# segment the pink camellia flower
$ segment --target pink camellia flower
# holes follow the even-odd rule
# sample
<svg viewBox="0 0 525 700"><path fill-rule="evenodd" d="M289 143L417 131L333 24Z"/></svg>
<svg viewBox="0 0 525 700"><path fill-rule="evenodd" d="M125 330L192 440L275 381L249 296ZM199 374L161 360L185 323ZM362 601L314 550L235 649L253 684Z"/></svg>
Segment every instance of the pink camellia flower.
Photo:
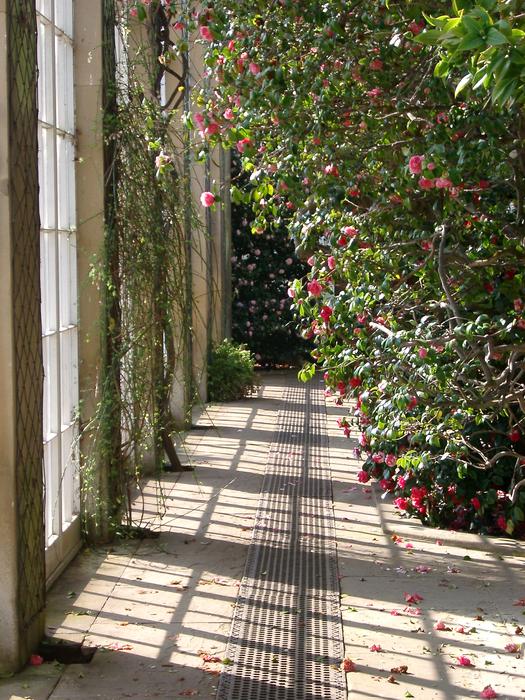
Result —
<svg viewBox="0 0 525 700"><path fill-rule="evenodd" d="M372 644L369 648L370 651L373 652L381 652L382 650L382 649L381 645L377 644Z"/></svg>
<svg viewBox="0 0 525 700"><path fill-rule="evenodd" d="M235 116L233 111L231 108L227 108L224 112L223 117L224 115L224 118L230 121L234 119Z"/></svg>
<svg viewBox="0 0 525 700"><path fill-rule="evenodd" d="M334 256L329 256L327 259L327 265L330 270L334 270L336 266L336 260Z"/></svg>
<svg viewBox="0 0 525 700"><path fill-rule="evenodd" d="M206 41L211 42L214 40L213 34L208 26L200 26L199 28L199 32L202 39Z"/></svg>
<svg viewBox="0 0 525 700"><path fill-rule="evenodd" d="M453 183L447 178L439 177L434 180L434 184L436 188L441 189L446 189L451 187Z"/></svg>
<svg viewBox="0 0 525 700"><path fill-rule="evenodd" d="M400 474L397 478L397 484L398 488L404 489L406 485L407 481L406 477L401 475Z"/></svg>
<svg viewBox="0 0 525 700"><path fill-rule="evenodd" d="M428 352L426 348L419 348L418 353L419 357L422 359L424 359L428 354Z"/></svg>
<svg viewBox="0 0 525 700"><path fill-rule="evenodd" d="M383 63L381 59L377 58L376 58L371 61L370 65L370 69L375 71L379 71L383 69Z"/></svg>
<svg viewBox="0 0 525 700"><path fill-rule="evenodd" d="M136 7L132 7L130 10L130 16L135 17L139 16L138 15L138 10Z"/></svg>
<svg viewBox="0 0 525 700"><path fill-rule="evenodd" d="M328 323L333 313L333 312L332 308L326 305L325 305L321 307L320 311L320 315L326 323Z"/></svg>
<svg viewBox="0 0 525 700"><path fill-rule="evenodd" d="M358 481L361 483L367 483L370 479L370 474L364 470L360 470L357 475Z"/></svg>
<svg viewBox="0 0 525 700"><path fill-rule="evenodd" d="M249 71L254 75L258 75L261 71L261 69L259 65L253 62L250 62L249 65Z"/></svg>
<svg viewBox="0 0 525 700"><path fill-rule="evenodd" d="M512 654L517 653L520 651L520 645L515 643L510 643L505 646L505 651Z"/></svg>
<svg viewBox="0 0 525 700"><path fill-rule="evenodd" d="M334 177L339 177L339 172L337 166L333 164L330 164L326 166L325 165L324 172L326 175L330 175Z"/></svg>
<svg viewBox="0 0 525 700"><path fill-rule="evenodd" d="M368 441L367 437L365 433L360 433L358 440L360 446L363 447L367 446L368 442Z"/></svg>
<svg viewBox="0 0 525 700"><path fill-rule="evenodd" d="M425 177L421 177L418 182L419 186L423 189L425 190L429 190L433 188L434 186L434 180Z"/></svg>
<svg viewBox="0 0 525 700"><path fill-rule="evenodd" d="M288 296L293 299L296 295L296 293L294 289L290 287L287 291Z"/></svg>
<svg viewBox="0 0 525 700"><path fill-rule="evenodd" d="M394 467L397 462L397 457L393 454L387 454L385 460L386 465L390 467Z"/></svg>
<svg viewBox="0 0 525 700"><path fill-rule="evenodd" d="M355 237L358 233L358 230L353 226L345 226L343 230L343 234L348 237L351 238Z"/></svg>
<svg viewBox="0 0 525 700"><path fill-rule="evenodd" d="M207 192L203 192L200 196L200 199L202 206L206 207L210 207L215 203L216 199L214 194L210 192L206 191Z"/></svg>
<svg viewBox="0 0 525 700"><path fill-rule="evenodd" d="M43 664L44 660L42 656L36 654L32 654L34 655L31 655L29 660L29 664L33 666L38 666Z"/></svg>
<svg viewBox="0 0 525 700"><path fill-rule="evenodd" d="M398 509L402 511L406 511L409 507L409 503L407 499L402 497L397 497L399 498L394 499L394 504Z"/></svg>
<svg viewBox="0 0 525 700"><path fill-rule="evenodd" d="M311 296L318 297L323 292L323 288L319 281L315 278L307 284L307 290Z"/></svg>
<svg viewBox="0 0 525 700"><path fill-rule="evenodd" d="M309 264L312 268L315 264L315 256L311 255L307 260L308 266Z"/></svg>
<svg viewBox="0 0 525 700"><path fill-rule="evenodd" d="M457 661L460 666L469 667L475 666L474 665L474 664L470 658L464 655L461 655L457 657Z"/></svg>
<svg viewBox="0 0 525 700"><path fill-rule="evenodd" d="M384 457L385 457L383 452L376 452L378 453L373 453L371 457L372 461L376 464L380 464L384 462Z"/></svg>
<svg viewBox="0 0 525 700"><path fill-rule="evenodd" d="M478 497L472 497L470 501L475 510L479 510L481 507L481 503Z"/></svg>
<svg viewBox="0 0 525 700"><path fill-rule="evenodd" d="M409 163L409 169L412 174L421 174L423 167L423 160L424 160L423 156L415 155L410 158Z"/></svg>
<svg viewBox="0 0 525 700"><path fill-rule="evenodd" d="M480 698L487 699L493 699L498 697L498 694L494 690L491 685L488 685L484 687L484 688L480 693Z"/></svg>
<svg viewBox="0 0 525 700"><path fill-rule="evenodd" d="M516 326L521 329L525 329L525 319L521 318L516 321Z"/></svg>

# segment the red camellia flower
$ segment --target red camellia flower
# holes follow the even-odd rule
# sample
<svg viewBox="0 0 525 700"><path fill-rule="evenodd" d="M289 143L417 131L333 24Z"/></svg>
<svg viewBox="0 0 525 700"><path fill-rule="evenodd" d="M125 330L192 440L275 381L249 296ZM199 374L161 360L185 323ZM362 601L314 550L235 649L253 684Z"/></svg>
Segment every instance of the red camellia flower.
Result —
<svg viewBox="0 0 525 700"><path fill-rule="evenodd" d="M470 501L473 506L475 510L479 510L481 507L481 503L478 497L473 497Z"/></svg>
<svg viewBox="0 0 525 700"><path fill-rule="evenodd" d="M521 434L519 430L515 429L513 429L509 434L508 436L510 440L514 443L519 441L521 437Z"/></svg>
<svg viewBox="0 0 525 700"><path fill-rule="evenodd" d="M370 475L364 470L360 470L357 475L358 481L361 483L367 483L370 479Z"/></svg>
<svg viewBox="0 0 525 700"><path fill-rule="evenodd" d="M320 311L320 315L325 322L328 323L333 313L332 307L325 305L321 307Z"/></svg>
<svg viewBox="0 0 525 700"><path fill-rule="evenodd" d="M418 182L419 186L423 189L425 190L429 190L433 188L434 186L434 180L425 177L421 177Z"/></svg>
<svg viewBox="0 0 525 700"><path fill-rule="evenodd" d="M352 377L349 381L349 383L352 388L356 388L360 386L362 384L362 380L358 377Z"/></svg>
<svg viewBox="0 0 525 700"><path fill-rule="evenodd" d="M339 177L339 172L337 166L333 164L330 164L326 166L325 165L324 172L326 175L331 175L334 177Z"/></svg>
<svg viewBox="0 0 525 700"><path fill-rule="evenodd" d="M370 65L370 69L376 71L380 71L383 69L383 65L384 65L381 59L377 58L376 58L371 61Z"/></svg>
<svg viewBox="0 0 525 700"><path fill-rule="evenodd" d="M409 501L405 498L401 497L397 497L399 498L394 499L394 504L398 509L402 511L406 511L407 510L409 506Z"/></svg>
<svg viewBox="0 0 525 700"><path fill-rule="evenodd" d="M507 523L506 519L503 515L499 515L496 521L496 524L500 530L505 531L506 531L507 527Z"/></svg>

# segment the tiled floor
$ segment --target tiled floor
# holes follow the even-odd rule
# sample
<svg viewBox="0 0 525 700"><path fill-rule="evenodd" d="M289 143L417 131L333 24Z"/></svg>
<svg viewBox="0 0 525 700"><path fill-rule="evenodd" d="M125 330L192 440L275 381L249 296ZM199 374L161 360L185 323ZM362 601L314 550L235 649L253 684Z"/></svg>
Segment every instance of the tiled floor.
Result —
<svg viewBox="0 0 525 700"><path fill-rule="evenodd" d="M146 485L141 506L150 525L161 533L159 539L119 544L108 550L83 551L54 586L49 595L47 620L49 633L99 647L91 665L60 666L46 663L0 682L0 700L105 700L190 697L214 698L221 662L203 661L202 654L224 658L240 578L243 571L263 475L277 420L286 374L269 374L260 397L213 408L200 421L215 427L190 433L186 448L196 466L195 472L165 477L162 486L166 509L163 519L155 516L158 486L154 480ZM391 506L354 478L359 465L352 456L352 442L341 437L335 422L342 409L329 404L328 413L346 656L354 661L357 671L347 674L348 698L406 698L431 699L476 698L489 683L503 700L525 698L525 665L522 652L511 654L504 649L508 643L525 644L518 627L525 626L525 608L512 604L525 596L524 548L512 542L426 529L415 522L400 519ZM418 604L406 604L405 594L424 597ZM458 665L458 656L466 656L473 664L469 667ZM390 670L407 665L407 674ZM381 651L369 650L379 644Z"/></svg>

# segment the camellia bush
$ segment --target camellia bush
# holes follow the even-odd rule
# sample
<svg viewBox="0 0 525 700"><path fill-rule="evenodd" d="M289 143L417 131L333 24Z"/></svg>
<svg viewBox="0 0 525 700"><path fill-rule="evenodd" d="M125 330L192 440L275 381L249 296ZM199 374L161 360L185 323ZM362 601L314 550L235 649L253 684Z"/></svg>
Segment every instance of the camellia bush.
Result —
<svg viewBox="0 0 525 700"><path fill-rule="evenodd" d="M524 236L525 154L523 136L523 21L519 3L490 0L345 2L334 0L322 2L219 0L195 16L211 79L201 98L201 111L189 120L204 151L219 142L238 151L252 187L245 193L233 188L233 199L250 201L254 209L253 232L259 234L279 229L285 221L300 257L309 261L309 274L292 282L290 291L302 336L313 341L312 361L299 374L305 381L321 369L328 389L350 412L339 424L346 435L356 424L364 463L358 480L377 479L386 495L391 493L399 510L434 525L520 535L524 530L525 389Z"/></svg>
<svg viewBox="0 0 525 700"><path fill-rule="evenodd" d="M250 206L240 202L232 205L232 288L233 292L232 335L234 340L247 346L260 366L268 367L300 365L307 356L309 343L300 337L297 331L289 293L289 281L306 274L306 266L297 259L293 245L284 228L278 231L269 230L255 235L250 228L253 214Z"/></svg>

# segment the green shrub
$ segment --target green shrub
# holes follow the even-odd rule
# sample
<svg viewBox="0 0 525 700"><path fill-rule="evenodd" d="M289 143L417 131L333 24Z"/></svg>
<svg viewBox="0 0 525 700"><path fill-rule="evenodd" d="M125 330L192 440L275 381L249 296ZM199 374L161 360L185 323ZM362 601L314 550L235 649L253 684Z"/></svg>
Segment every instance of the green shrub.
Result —
<svg viewBox="0 0 525 700"><path fill-rule="evenodd" d="M208 395L210 401L233 401L247 396L253 391L256 383L254 368L256 361L246 346L237 344L229 340L225 340L213 347L208 366Z"/></svg>

